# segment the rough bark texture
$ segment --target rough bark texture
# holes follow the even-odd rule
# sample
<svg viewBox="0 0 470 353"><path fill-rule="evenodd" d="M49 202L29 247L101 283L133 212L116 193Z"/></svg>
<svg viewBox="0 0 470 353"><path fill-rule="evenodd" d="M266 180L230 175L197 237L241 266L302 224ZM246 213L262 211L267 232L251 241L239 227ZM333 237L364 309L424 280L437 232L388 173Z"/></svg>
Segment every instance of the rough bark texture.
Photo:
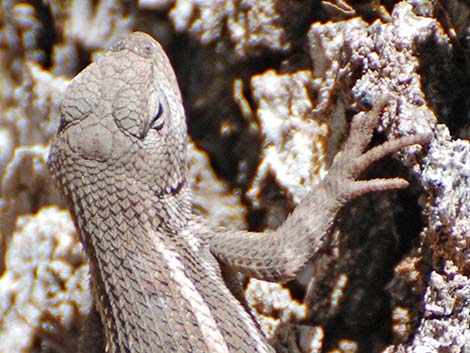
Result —
<svg viewBox="0 0 470 353"><path fill-rule="evenodd" d="M469 206L470 146L468 142L470 115L470 6L467 1L394 1L371 2L267 0L211 2L166 0L130 4L118 1L98 2L76 1L69 7L63 2L28 4L2 1L0 12L0 172L2 178L0 260L0 352L66 352L75 349L77 329L90 307L85 262L68 216L54 205L63 206L45 168L46 149L57 127L61 97L68 81L121 35L134 30L145 30L160 40L170 54L183 94L194 148L190 149L191 165L196 192L196 210L218 223L259 230L278 226L312 183L322 177L344 139L350 118L360 105L368 106L371 92L390 96L393 114L383 116L378 140L432 129L437 133L423 162L408 175L404 166L415 165L405 152L401 161L390 159L376 165L368 176L387 176L401 172L413 182L406 191L373 195L358 200L342 214L331 242L306 272L283 287L247 279L246 294L268 336L278 345L313 352L470 352ZM298 304L305 298L308 305Z"/></svg>

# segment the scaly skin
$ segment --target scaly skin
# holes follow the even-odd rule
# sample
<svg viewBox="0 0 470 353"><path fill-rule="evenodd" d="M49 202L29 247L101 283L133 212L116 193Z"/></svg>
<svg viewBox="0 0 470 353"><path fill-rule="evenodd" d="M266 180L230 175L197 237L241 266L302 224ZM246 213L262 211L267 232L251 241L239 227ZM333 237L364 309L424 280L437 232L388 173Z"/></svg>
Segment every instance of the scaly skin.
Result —
<svg viewBox="0 0 470 353"><path fill-rule="evenodd" d="M133 33L115 44L107 54L78 74L68 87L62 103L60 128L52 142L48 163L51 173L68 202L91 266L92 285L95 301L105 329L107 352L132 352L274 352L249 314L227 287L221 267L231 273L239 271L258 278L274 281L285 281L299 272L318 250L330 230L338 211L351 199L368 192L405 187L408 183L401 179L356 181L357 177L373 162L406 146L426 143L431 137L427 135L411 136L388 142L364 153L378 119L380 108L355 116L344 151L337 155L327 177L309 193L281 227L268 234L230 231L211 226L191 214L191 196L187 179L186 153L187 135L184 112L176 79L168 59L159 44L146 33Z"/></svg>

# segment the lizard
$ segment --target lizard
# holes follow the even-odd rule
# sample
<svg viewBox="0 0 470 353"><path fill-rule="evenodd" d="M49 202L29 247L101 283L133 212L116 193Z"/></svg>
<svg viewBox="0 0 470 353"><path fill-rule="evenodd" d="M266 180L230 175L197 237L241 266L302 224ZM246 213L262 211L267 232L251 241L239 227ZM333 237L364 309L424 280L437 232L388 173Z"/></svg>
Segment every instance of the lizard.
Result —
<svg viewBox="0 0 470 353"><path fill-rule="evenodd" d="M192 213L190 183L188 179L186 154L188 136L182 99L174 71L161 45L147 33L135 32L122 38L110 47L106 54L80 72L69 84L62 100L58 130L51 143L48 161L50 173L66 199L90 264L91 286L95 303L104 328L107 353L192 352L224 353L233 352L255 353L274 352L238 292L234 278L238 272L266 281L287 281L300 272L319 250L329 233L340 209L353 199L370 192L403 188L409 183L401 178L360 180L360 175L374 162L405 147L429 142L432 134L417 134L393 139L373 147L368 147L383 107L376 103L371 110L358 113L352 118L349 135L341 151L337 153L327 174L308 194L277 229L262 233L226 229L212 225L201 217Z"/></svg>

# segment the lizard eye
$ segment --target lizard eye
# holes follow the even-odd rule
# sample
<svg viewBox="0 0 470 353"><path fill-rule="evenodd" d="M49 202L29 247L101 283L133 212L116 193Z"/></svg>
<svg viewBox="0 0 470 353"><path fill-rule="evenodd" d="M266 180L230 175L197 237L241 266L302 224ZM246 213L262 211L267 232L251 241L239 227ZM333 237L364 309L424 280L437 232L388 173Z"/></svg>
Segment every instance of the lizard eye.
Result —
<svg viewBox="0 0 470 353"><path fill-rule="evenodd" d="M164 120L162 117L163 112L163 108L161 103L159 103L158 111L157 113L152 120L150 126L151 128L156 130L159 131L164 125Z"/></svg>
<svg viewBox="0 0 470 353"><path fill-rule="evenodd" d="M68 123L62 116L60 119L59 125L57 131L58 132L62 131L64 128Z"/></svg>

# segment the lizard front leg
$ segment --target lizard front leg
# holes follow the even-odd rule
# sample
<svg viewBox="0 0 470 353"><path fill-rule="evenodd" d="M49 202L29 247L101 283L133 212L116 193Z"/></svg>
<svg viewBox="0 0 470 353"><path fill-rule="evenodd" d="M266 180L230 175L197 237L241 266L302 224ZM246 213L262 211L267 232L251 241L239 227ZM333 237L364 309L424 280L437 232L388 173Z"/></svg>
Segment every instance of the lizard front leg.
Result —
<svg viewBox="0 0 470 353"><path fill-rule="evenodd" d="M399 138L366 150L378 123L383 104L377 104L370 112L356 114L352 121L349 136L341 152L336 155L327 176L307 194L304 199L277 230L262 234L238 231L219 231L210 244L211 252L224 265L253 277L270 281L287 281L301 271L321 247L330 231L339 210L351 200L369 192L408 187L408 182L401 178L361 180L356 179L372 164L387 155L398 151L408 146L428 143L432 134L421 134Z"/></svg>

